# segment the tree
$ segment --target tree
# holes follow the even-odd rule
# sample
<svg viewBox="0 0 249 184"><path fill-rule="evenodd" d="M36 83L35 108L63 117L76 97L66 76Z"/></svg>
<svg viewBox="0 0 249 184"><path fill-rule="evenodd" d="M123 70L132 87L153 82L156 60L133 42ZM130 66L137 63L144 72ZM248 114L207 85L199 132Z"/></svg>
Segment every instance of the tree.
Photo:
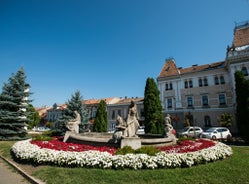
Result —
<svg viewBox="0 0 249 184"><path fill-rule="evenodd" d="M107 123L108 125L107 113L106 106L107 106L105 101L103 100L101 100L97 110L96 116L94 121L93 130L95 132L107 132Z"/></svg>
<svg viewBox="0 0 249 184"><path fill-rule="evenodd" d="M249 99L249 80L246 80L243 73L241 71L237 71L238 72L235 72L236 91L236 100L237 104L236 111L236 118L238 129L242 137L244 137L245 140L249 141Z"/></svg>
<svg viewBox="0 0 249 184"><path fill-rule="evenodd" d="M145 132L147 133L158 134L162 134L163 132L164 127L163 124L163 120L162 107L160 99L160 93L155 82L153 78L147 78L144 95L144 107L145 127Z"/></svg>
<svg viewBox="0 0 249 184"><path fill-rule="evenodd" d="M26 82L26 78L25 73L23 68L20 68L16 74L12 74L12 76L8 79L8 83L4 83L2 89L0 96L0 140L16 140L25 139L27 132L25 128L28 122L29 122L28 117L27 105L32 101L28 99L31 93L29 91L30 85Z"/></svg>
<svg viewBox="0 0 249 184"><path fill-rule="evenodd" d="M63 129L64 132L66 129L65 125L66 125L67 122L77 117L76 116L74 112L75 111L76 111L80 114L81 118L81 122L80 127L81 127L88 122L88 118L87 120L88 114L85 106L83 103L83 98L80 93L81 92L77 90L74 95L72 95L70 100L68 100L67 104L66 102L67 108L63 109L62 114L63 115L59 118L58 122L60 125L59 127ZM82 127L80 130L81 131Z"/></svg>
<svg viewBox="0 0 249 184"><path fill-rule="evenodd" d="M231 126L233 122L233 118L232 114L228 113L224 113L222 114L221 115L219 119L218 118L218 122L219 122L221 126L230 127Z"/></svg>
<svg viewBox="0 0 249 184"><path fill-rule="evenodd" d="M29 114L27 118L29 119L28 126L29 129L31 129L36 126L40 123L41 119L39 115L39 114L31 104L30 103L27 107L27 112L28 110Z"/></svg>

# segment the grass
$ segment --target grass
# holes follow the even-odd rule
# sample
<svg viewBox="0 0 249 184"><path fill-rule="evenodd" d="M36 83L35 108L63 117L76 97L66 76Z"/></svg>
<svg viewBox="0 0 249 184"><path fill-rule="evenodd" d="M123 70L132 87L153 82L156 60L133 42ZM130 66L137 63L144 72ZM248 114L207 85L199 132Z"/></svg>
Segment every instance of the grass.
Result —
<svg viewBox="0 0 249 184"><path fill-rule="evenodd" d="M249 147L233 147L234 154L229 158L219 161L202 165L195 166L190 168L162 169L150 170L130 170L126 169L122 170L100 169L74 168L67 168L52 166L35 166L19 164L20 167L33 176L42 180L49 184L54 184L75 183L80 184L95 183L102 184L117 183L121 184L126 183L142 184L150 183L148 184L161 183L175 183L173 184L182 183L191 184L199 183L206 184L213 183L220 184L218 183L235 184L233 183L242 184L249 183ZM14 142L2 141L4 142L0 142L0 154L10 159L12 158L9 151Z"/></svg>

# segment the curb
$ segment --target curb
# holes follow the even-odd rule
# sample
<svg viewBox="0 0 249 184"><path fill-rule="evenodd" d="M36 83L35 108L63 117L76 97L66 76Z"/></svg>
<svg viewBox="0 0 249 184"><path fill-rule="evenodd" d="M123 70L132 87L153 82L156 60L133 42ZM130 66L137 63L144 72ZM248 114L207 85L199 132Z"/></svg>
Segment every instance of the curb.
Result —
<svg viewBox="0 0 249 184"><path fill-rule="evenodd" d="M26 179L33 184L46 184L46 183L42 181L31 176L24 171L14 163L11 161L7 159L1 155L0 156L1 160L2 159L10 165L20 174Z"/></svg>

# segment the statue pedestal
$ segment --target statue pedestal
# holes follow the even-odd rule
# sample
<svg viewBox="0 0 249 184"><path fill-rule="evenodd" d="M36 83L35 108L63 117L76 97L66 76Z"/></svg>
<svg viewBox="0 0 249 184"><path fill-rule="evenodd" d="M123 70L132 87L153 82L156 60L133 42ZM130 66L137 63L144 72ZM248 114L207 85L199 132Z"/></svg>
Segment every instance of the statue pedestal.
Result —
<svg viewBox="0 0 249 184"><path fill-rule="evenodd" d="M121 140L121 148L123 148L125 146L129 146L133 148L133 149L137 149L141 147L141 139L138 137L122 137Z"/></svg>

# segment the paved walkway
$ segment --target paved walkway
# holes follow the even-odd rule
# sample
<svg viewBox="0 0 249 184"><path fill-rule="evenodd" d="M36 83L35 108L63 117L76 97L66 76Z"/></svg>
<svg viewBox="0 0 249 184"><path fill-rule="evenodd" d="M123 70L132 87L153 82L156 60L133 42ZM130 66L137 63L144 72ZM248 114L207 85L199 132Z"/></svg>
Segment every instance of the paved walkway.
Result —
<svg viewBox="0 0 249 184"><path fill-rule="evenodd" d="M29 184L28 180L27 180L20 174L16 171L15 170L15 169L2 159L0 157L0 184Z"/></svg>

